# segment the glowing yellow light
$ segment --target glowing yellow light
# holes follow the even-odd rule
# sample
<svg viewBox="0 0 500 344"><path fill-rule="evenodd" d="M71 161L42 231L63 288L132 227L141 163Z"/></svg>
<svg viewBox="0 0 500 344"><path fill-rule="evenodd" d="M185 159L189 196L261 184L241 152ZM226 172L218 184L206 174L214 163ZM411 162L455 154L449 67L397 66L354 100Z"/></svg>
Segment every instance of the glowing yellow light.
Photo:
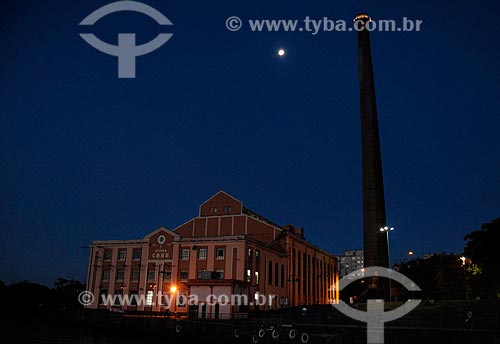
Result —
<svg viewBox="0 0 500 344"><path fill-rule="evenodd" d="M371 22L371 18L366 14L364 13L362 13L358 15L354 18L354 22L356 22L358 20L363 20L365 19Z"/></svg>
<svg viewBox="0 0 500 344"><path fill-rule="evenodd" d="M175 286L171 286L170 289L170 293L176 293L177 289L177 287Z"/></svg>

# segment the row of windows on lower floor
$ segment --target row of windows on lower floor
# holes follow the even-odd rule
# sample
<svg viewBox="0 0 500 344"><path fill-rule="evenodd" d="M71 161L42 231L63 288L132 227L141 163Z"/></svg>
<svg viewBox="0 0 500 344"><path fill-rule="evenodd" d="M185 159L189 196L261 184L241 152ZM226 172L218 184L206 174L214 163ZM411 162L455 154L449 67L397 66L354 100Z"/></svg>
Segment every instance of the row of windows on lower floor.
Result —
<svg viewBox="0 0 500 344"><path fill-rule="evenodd" d="M271 262L270 260L268 270L268 284L281 287L285 287L285 282L287 282L287 278L285 272L285 265ZM205 269L197 270L197 279L224 279L225 277L224 269L216 269L213 273L209 272ZM260 282L260 272L254 270L252 274L252 269L246 269L245 277L245 281L258 286ZM117 269L115 277L115 282L125 282L125 269ZM146 280L149 282L155 282L157 279L157 271L149 269L147 273ZM136 269L131 270L130 282L139 282L140 276L140 270ZM167 271L159 271L164 282L170 282L172 277L172 273L170 269ZM182 282L187 281L189 277L189 272L186 268L179 271L179 280ZM101 282L106 282L110 281L111 269L104 269L102 272Z"/></svg>
<svg viewBox="0 0 500 344"><path fill-rule="evenodd" d="M224 269L216 269L213 274L212 272L208 278L205 268L197 271L197 279L224 279ZM125 269L119 269L116 271L115 282L125 282ZM187 281L189 277L189 272L187 269L179 270L179 280L182 282ZM172 277L172 271L160 271L161 277L164 282L170 282ZM139 282L140 276L140 270L131 270L130 282ZM147 275L147 281L152 282L156 281L157 277L157 270L148 270ZM107 282L110 280L111 270L109 269L104 269L102 273L101 282Z"/></svg>
<svg viewBox="0 0 500 344"><path fill-rule="evenodd" d="M200 260L207 260L208 248L206 247L201 247L196 249L197 253L197 258ZM217 260L221 260L225 258L225 247L215 247L215 257ZM142 249L138 248L134 248L132 252L132 260L137 261L141 260L142 253ZM190 251L193 249L186 248L182 248L180 254L180 260L189 260L190 256ZM112 258L113 249L104 249L103 261L110 261ZM118 249L118 261L125 261L127 254L127 249ZM99 253L96 253L96 258L99 258Z"/></svg>

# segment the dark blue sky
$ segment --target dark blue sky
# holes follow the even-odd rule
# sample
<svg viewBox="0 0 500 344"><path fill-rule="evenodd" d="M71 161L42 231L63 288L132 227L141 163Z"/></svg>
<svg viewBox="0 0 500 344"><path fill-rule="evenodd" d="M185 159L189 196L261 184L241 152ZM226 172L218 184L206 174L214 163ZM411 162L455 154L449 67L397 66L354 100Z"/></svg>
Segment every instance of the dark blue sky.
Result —
<svg viewBox="0 0 500 344"><path fill-rule="evenodd" d="M411 249L421 254L439 251L462 252L464 235L500 215L500 113L498 104L500 92L500 5L497 0L441 2L428 0L392 1L176 1L143 1L165 14L175 25L165 29L141 14L121 13L102 18L90 31L103 40L116 44L118 32L136 32L140 43L147 42L161 32L174 32L173 38L157 51L137 59L137 79L117 79L117 59L99 52L80 39L78 23L90 13L110 1L2 1L0 7L0 225L0 279L10 283L25 279L50 285L59 276L84 280L89 254L80 247L96 239L138 239L161 225L174 228L197 214L199 204L220 189L228 190L248 207L279 223L305 226L307 239L334 253L362 246L361 159L356 34L352 32L322 32L315 36L305 32L254 33L246 27L236 33L225 29L225 18L234 15L246 19L328 18L350 20L360 11L367 11L373 18L401 20L402 16L423 20L422 32L371 33L380 124L388 222L397 229L390 236L391 258L398 261ZM275 57L279 46L288 49L285 59Z"/></svg>

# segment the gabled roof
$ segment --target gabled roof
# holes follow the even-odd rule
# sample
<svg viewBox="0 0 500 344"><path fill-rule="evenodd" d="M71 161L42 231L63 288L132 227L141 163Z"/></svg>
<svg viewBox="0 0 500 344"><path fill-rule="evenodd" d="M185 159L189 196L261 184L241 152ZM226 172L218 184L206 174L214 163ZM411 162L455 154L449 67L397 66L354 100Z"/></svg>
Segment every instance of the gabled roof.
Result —
<svg viewBox="0 0 500 344"><path fill-rule="evenodd" d="M144 239L148 239L157 233L162 231L166 232L176 238L177 238L181 237L176 233L162 226L145 236Z"/></svg>
<svg viewBox="0 0 500 344"><path fill-rule="evenodd" d="M242 204L242 202L233 196L222 190L220 190L200 205L200 207L207 203L211 200L217 196L221 194L223 194Z"/></svg>

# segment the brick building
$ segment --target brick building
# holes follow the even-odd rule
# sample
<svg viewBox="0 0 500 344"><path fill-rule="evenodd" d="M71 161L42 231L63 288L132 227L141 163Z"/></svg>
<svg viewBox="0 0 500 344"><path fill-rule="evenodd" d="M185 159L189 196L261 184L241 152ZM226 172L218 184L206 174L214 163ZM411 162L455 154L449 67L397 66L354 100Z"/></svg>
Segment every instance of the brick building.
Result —
<svg viewBox="0 0 500 344"><path fill-rule="evenodd" d="M243 206L242 202L221 190L201 205L198 216L172 230L161 227L141 239L96 241L92 242L88 272L87 290L98 296L88 308L116 308L125 310L171 312L179 314L191 313L200 317L227 317L245 313L250 309L267 309L308 304L324 304L338 298L335 287L338 280L338 264L335 257L306 241L304 237L303 228L277 225ZM110 295L132 296L145 302L133 302L126 305L101 304L101 298ZM232 301L229 305L220 295L235 296L245 296L250 303L244 304ZM158 295L176 295L176 301L169 305L156 302ZM199 300L194 303L181 301L195 294ZM212 295L211 301L207 302L208 295Z"/></svg>

